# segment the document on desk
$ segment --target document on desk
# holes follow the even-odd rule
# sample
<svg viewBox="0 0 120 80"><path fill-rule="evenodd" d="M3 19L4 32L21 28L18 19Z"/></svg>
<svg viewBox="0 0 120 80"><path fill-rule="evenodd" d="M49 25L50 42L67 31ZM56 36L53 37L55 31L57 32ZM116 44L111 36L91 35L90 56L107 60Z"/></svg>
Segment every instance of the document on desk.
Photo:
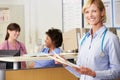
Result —
<svg viewBox="0 0 120 80"><path fill-rule="evenodd" d="M59 54L54 53L54 54L56 57L50 55L46 55L49 57L55 60L56 61L60 62L61 63L72 67L79 68L79 66L66 60L58 55Z"/></svg>

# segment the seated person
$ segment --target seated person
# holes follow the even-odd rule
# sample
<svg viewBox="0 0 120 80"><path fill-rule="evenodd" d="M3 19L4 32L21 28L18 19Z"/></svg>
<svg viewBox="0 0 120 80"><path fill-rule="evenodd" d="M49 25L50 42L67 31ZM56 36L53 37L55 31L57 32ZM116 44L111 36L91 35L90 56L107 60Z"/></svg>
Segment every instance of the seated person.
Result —
<svg viewBox="0 0 120 80"><path fill-rule="evenodd" d="M60 54L61 52L61 51L59 47L61 46L63 41L62 32L58 29L51 28L53 29L49 29L46 33L46 37L45 44L46 48L44 48L40 51L45 54L55 54L53 53ZM39 61L35 61L28 67L32 68L36 68L49 67L55 67L59 65L57 64L55 64L54 60L37 60Z"/></svg>
<svg viewBox="0 0 120 80"><path fill-rule="evenodd" d="M20 50L20 55L26 54L27 52L25 47L24 44L17 40L17 38L18 38L20 34L20 30L21 30L19 25L16 23L10 23L7 28L7 30L5 40L0 46L0 50ZM26 63L25 62L21 62L21 67L22 69L26 68ZM7 69L8 69L12 68L8 65Z"/></svg>

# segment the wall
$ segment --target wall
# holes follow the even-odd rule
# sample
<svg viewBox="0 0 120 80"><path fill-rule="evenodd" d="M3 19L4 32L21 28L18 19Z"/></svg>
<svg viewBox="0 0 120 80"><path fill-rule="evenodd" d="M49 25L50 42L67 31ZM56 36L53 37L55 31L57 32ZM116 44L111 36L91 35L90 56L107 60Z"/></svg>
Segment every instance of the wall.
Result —
<svg viewBox="0 0 120 80"><path fill-rule="evenodd" d="M0 4L6 4L10 5L10 4L14 5L12 4L16 5L20 5L25 3L23 2L26 0L10 0L12 1L8 0L0 0Z"/></svg>
<svg viewBox="0 0 120 80"><path fill-rule="evenodd" d="M29 52L33 52L33 50L36 44L41 42L44 43L45 36L45 32L50 28L53 27L58 28L62 30L62 0L10 0L12 1L8 0L0 0L0 5L4 5L9 7L11 8L11 12L12 12L10 16L11 16L11 20L7 23L1 23L0 22L0 26L4 26L5 29L2 31L5 32L6 27L8 24L8 23L12 22L17 22L21 25L22 29L21 34L19 38L19 40L23 42L23 44L24 42L28 51ZM3 33L4 35L6 34L4 33ZM2 37L1 35L0 37ZM1 39L0 41L2 41Z"/></svg>
<svg viewBox="0 0 120 80"><path fill-rule="evenodd" d="M25 32L25 31L24 27L25 29L24 22L24 11L23 13L24 9L24 5L22 4L18 4L18 5L15 3L8 3L7 0L4 1L2 0L0 2L0 8L9 8L9 16L10 16L8 21L4 22L0 22L0 42L1 44L4 40L6 33L6 29L8 24L12 22L14 22L18 23L21 27L21 34L19 38L20 41L24 43L25 41L25 34L24 36Z"/></svg>
<svg viewBox="0 0 120 80"><path fill-rule="evenodd" d="M26 25L25 29L26 31L25 37L26 35L25 40L25 44L26 42L27 47L29 50L29 52L33 52L35 50L33 50L35 46L39 43L40 44L41 42L44 43L45 36L45 32L50 28L52 27L61 29L62 31L62 7L61 0L36 0L37 1L31 0L27 1L27 0L24 2L26 3L25 6L25 27Z"/></svg>
<svg viewBox="0 0 120 80"><path fill-rule="evenodd" d="M63 30L66 31L77 28L81 28L82 26L82 13L81 8L82 10L82 3L81 5L82 1L83 0L63 0Z"/></svg>
<svg viewBox="0 0 120 80"><path fill-rule="evenodd" d="M65 31L69 30L73 28L78 28L82 27L81 25L82 21L81 16L81 6L83 6L79 4L81 4L81 0L74 0L76 1L68 0L11 0L13 1L5 0L1 0L0 2L1 4L14 5L23 5L23 9L24 17L21 17L24 19L22 24L20 23L20 24L25 27L22 29L23 35L21 32L21 38L25 40L20 40L24 42L27 48L28 52L32 52L34 51L34 47L38 44L44 43L45 37L45 33L48 29L52 27L60 29ZM15 21L16 20L17 21L18 17L17 20L15 17L11 18ZM72 8L70 7L75 6ZM64 22L63 20L64 18ZM18 21L20 22L20 20ZM15 20L14 19L15 18Z"/></svg>
<svg viewBox="0 0 120 80"><path fill-rule="evenodd" d="M39 41L42 41L42 43L44 43L45 33L48 29L52 27L61 29L62 31L62 1L60 0L11 0L13 1L5 0L0 0L0 4L6 7L9 7L10 9L10 14L11 20L9 22L5 23L0 23L0 26L4 26L2 27L0 27L2 32L3 30L4 32L2 36L0 36L0 38L4 36L5 36L5 34L6 30L5 30L7 25L11 22L16 22L20 24L22 29L21 34L19 38L19 40L21 40L26 45L28 52L33 52L33 50L36 44L41 42ZM4 29L1 28L5 27L4 28ZM0 41L4 41L2 40L0 40Z"/></svg>

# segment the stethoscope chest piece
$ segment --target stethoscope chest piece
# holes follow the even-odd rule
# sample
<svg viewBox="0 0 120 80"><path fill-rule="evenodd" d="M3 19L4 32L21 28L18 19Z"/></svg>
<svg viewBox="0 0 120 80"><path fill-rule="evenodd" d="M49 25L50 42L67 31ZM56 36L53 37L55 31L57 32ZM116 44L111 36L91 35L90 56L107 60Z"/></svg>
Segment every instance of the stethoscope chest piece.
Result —
<svg viewBox="0 0 120 80"><path fill-rule="evenodd" d="M105 55L106 54L102 51L100 54L100 57L104 57Z"/></svg>

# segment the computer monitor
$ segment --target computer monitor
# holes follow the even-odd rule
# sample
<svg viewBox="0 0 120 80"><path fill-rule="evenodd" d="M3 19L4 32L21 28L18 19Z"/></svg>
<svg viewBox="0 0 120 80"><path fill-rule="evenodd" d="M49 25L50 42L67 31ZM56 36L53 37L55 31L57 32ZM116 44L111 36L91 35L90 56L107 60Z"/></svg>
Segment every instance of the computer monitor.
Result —
<svg viewBox="0 0 120 80"><path fill-rule="evenodd" d="M16 56L20 56L20 50L0 50L0 57L9 57ZM13 69L13 62L8 62L0 61L0 69ZM22 68L21 67L21 63L19 61L18 65L18 69Z"/></svg>

